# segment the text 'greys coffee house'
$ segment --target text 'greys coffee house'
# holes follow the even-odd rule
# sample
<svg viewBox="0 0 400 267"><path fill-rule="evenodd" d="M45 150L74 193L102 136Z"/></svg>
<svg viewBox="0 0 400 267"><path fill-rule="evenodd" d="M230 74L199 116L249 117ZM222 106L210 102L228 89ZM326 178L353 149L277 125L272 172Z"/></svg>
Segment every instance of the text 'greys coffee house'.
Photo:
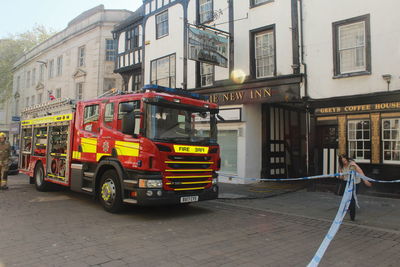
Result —
<svg viewBox="0 0 400 267"><path fill-rule="evenodd" d="M342 154L347 154L361 164L364 170L370 175L389 180L394 179L399 179L400 167L400 102L384 102L382 103L377 103L319 108L315 109L317 135L321 135L316 139L320 141L319 145L322 149L321 159L325 160L324 170L330 172L335 166L334 162L335 150Z"/></svg>

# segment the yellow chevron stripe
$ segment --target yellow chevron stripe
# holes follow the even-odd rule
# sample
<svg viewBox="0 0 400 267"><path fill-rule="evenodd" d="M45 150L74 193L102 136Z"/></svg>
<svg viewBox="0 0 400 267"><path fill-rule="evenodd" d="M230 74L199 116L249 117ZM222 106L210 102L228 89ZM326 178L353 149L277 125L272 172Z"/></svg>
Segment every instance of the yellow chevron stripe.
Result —
<svg viewBox="0 0 400 267"><path fill-rule="evenodd" d="M104 156L111 156L111 154L107 153L96 153L96 161L98 161Z"/></svg>
<svg viewBox="0 0 400 267"><path fill-rule="evenodd" d="M75 159L81 159L81 152L75 151L73 151L73 155L72 158Z"/></svg>

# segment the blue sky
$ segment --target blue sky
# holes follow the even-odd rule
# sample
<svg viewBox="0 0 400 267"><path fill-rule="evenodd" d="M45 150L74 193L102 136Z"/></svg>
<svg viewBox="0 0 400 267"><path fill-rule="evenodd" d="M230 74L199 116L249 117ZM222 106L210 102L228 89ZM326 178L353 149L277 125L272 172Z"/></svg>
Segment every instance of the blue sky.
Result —
<svg viewBox="0 0 400 267"><path fill-rule="evenodd" d="M106 9L126 9L132 11L136 10L140 6L143 1L141 0L0 0L0 39L6 37L10 34L22 33L33 28L35 24L42 25L55 30L59 31L63 29L67 26L68 22L83 12L102 3Z"/></svg>

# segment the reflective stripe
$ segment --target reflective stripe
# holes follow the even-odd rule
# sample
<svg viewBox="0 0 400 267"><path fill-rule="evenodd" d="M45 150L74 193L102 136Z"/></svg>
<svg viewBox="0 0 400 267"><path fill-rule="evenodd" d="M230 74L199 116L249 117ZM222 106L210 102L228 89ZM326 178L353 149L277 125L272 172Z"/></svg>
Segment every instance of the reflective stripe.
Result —
<svg viewBox="0 0 400 267"><path fill-rule="evenodd" d="M111 154L107 153L97 153L96 156L96 161L98 161L104 156L111 156Z"/></svg>
<svg viewBox="0 0 400 267"><path fill-rule="evenodd" d="M210 181L200 181L198 182L180 182L176 183L172 182L165 183L168 185L174 185L189 184L207 184L212 182Z"/></svg>
<svg viewBox="0 0 400 267"><path fill-rule="evenodd" d="M183 161L165 161L165 163L170 163L185 164L212 164L215 162L199 162Z"/></svg>
<svg viewBox="0 0 400 267"><path fill-rule="evenodd" d="M96 153L97 151L97 139L93 138L81 138L81 142L82 152L85 153Z"/></svg>
<svg viewBox="0 0 400 267"><path fill-rule="evenodd" d="M51 116L49 116L27 120L22 121L21 124L23 126L31 125L49 123L56 122L71 121L73 117L71 112L70 114L66 114Z"/></svg>
<svg viewBox="0 0 400 267"><path fill-rule="evenodd" d="M56 178L60 179L65 180L65 177L55 175L51 174L48 174L49 177Z"/></svg>
<svg viewBox="0 0 400 267"><path fill-rule="evenodd" d="M73 157L72 155L73 159L81 159L81 152L75 151L73 151Z"/></svg>
<svg viewBox="0 0 400 267"><path fill-rule="evenodd" d="M200 190L206 188L204 187L197 187L195 188L182 188L174 189L174 191L178 191L193 190Z"/></svg>
<svg viewBox="0 0 400 267"><path fill-rule="evenodd" d="M137 157L139 154L139 143L128 142L120 141L116 141L115 143L115 147L117 151L117 154L121 156L133 156Z"/></svg>
<svg viewBox="0 0 400 267"><path fill-rule="evenodd" d="M164 171L168 172L203 172L214 171L211 169L169 169Z"/></svg>
<svg viewBox="0 0 400 267"><path fill-rule="evenodd" d="M198 176L167 176L164 178L171 179L177 179L192 178L210 178L213 176L211 175L200 175Z"/></svg>

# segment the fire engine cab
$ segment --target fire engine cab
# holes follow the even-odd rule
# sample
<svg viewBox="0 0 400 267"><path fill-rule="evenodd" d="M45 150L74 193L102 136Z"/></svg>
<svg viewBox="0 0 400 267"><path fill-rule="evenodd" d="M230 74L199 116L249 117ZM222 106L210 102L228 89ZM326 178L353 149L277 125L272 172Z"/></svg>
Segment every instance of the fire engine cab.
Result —
<svg viewBox="0 0 400 267"><path fill-rule="evenodd" d="M50 190L52 183L68 187L72 190L89 194L99 199L106 211L118 212L125 203L143 205L178 204L214 199L218 197L217 172L220 167L219 147L217 143L217 131L216 118L218 111L217 105L206 101L206 97L183 90L151 85L146 85L140 93L126 94L121 93L101 97L93 100L74 102L69 99L58 99L26 109L22 113L20 141L21 146L20 171L28 175L39 191Z"/></svg>

